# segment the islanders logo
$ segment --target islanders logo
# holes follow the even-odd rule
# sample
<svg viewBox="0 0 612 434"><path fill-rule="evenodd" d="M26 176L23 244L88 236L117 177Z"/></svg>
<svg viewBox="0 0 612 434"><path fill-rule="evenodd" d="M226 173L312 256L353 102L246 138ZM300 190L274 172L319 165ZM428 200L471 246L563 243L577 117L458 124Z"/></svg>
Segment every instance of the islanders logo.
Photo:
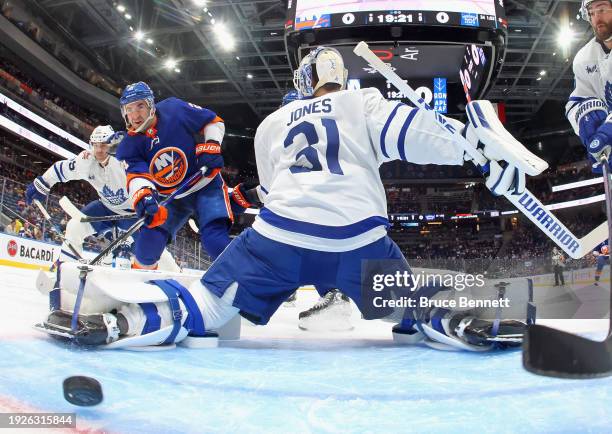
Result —
<svg viewBox="0 0 612 434"><path fill-rule="evenodd" d="M171 188L176 186L182 182L187 172L188 166L188 162L184 152L180 149L176 147L166 147L156 152L150 163L149 171L156 183L164 188Z"/></svg>

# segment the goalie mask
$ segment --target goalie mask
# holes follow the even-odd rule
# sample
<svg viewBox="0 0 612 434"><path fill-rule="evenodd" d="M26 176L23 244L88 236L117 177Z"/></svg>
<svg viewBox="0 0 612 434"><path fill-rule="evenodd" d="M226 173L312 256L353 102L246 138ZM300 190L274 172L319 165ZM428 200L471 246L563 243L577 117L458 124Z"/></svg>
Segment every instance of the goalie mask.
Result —
<svg viewBox="0 0 612 434"><path fill-rule="evenodd" d="M145 82L139 82L128 85L123 91L120 100L119 99L122 114L128 130L133 132L140 133L144 131L152 124L155 114L154 94L150 87ZM133 128L128 117L128 105L138 101L145 101L149 108L149 112L147 116L140 126Z"/></svg>
<svg viewBox="0 0 612 434"><path fill-rule="evenodd" d="M345 68L342 56L336 49L322 46L313 50L302 59L298 68L294 73L294 85L299 94L300 99L306 97L312 97L318 89L325 85L330 83L340 85L342 90L346 87L348 72Z"/></svg>

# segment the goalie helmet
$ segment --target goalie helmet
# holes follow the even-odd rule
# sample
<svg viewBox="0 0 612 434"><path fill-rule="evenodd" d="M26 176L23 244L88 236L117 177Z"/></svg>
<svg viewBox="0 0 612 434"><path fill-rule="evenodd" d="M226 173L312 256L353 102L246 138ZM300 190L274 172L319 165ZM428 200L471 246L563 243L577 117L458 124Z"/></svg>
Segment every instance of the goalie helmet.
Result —
<svg viewBox="0 0 612 434"><path fill-rule="evenodd" d="M149 115L145 121L136 129L133 130L136 132L142 132L150 125L154 118L155 112L154 94L150 87L145 83L143 81L131 84L125 87L119 100L121 108L121 112L127 127L129 130L131 126L126 113L126 106L133 102L143 100L149 105Z"/></svg>
<svg viewBox="0 0 612 434"><path fill-rule="evenodd" d="M294 74L294 85L299 94L299 98L312 97L318 89L327 84L331 83L340 85L342 90L346 87L348 72L344 66L343 58L339 52L334 48L321 46L313 50L303 58Z"/></svg>
<svg viewBox="0 0 612 434"><path fill-rule="evenodd" d="M582 19L590 23L590 19L588 7L593 3L600 0L582 0L582 2L580 10L580 15ZM612 4L612 0L608 2Z"/></svg>

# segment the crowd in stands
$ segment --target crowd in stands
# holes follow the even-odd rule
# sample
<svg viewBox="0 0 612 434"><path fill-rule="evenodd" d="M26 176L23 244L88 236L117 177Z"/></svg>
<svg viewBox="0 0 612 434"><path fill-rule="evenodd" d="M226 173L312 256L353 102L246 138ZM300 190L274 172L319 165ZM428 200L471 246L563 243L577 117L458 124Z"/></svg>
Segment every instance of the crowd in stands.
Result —
<svg viewBox="0 0 612 434"><path fill-rule="evenodd" d="M10 2L5 2L2 8L2 14L25 34L65 65L71 68L71 62L63 52L66 47L63 42L52 43L50 39L42 37L43 31L39 23L34 19L26 21L22 21L14 16ZM80 76L84 80L101 89L119 95L120 89L109 79L84 66L79 67L72 67L73 72Z"/></svg>
<svg viewBox="0 0 612 434"><path fill-rule="evenodd" d="M37 83L27 75L23 73L8 60L0 57L0 71L6 72L20 81L21 83L16 91L19 97L24 100L33 104L51 117L51 109L44 102L45 98L86 124L89 129L93 129L100 121L99 116L88 110L66 99L54 94L43 86ZM87 139L82 132L68 124L57 118L54 123L59 127L83 140ZM0 86L6 89L13 89L6 74L0 74Z"/></svg>

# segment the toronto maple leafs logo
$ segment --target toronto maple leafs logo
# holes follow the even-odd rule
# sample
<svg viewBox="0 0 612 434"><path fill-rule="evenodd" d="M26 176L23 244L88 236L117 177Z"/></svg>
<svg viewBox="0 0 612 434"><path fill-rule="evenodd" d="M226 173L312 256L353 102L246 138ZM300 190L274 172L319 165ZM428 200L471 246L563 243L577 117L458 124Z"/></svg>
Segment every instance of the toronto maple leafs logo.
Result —
<svg viewBox="0 0 612 434"><path fill-rule="evenodd" d="M127 200L127 197L125 193L123 188L118 189L115 193L113 190L106 185L103 186L102 193L103 197L111 204L116 206L124 204Z"/></svg>
<svg viewBox="0 0 612 434"><path fill-rule="evenodd" d="M608 110L612 110L612 84L608 81L606 82L605 91L605 95L606 101L608 108Z"/></svg>

